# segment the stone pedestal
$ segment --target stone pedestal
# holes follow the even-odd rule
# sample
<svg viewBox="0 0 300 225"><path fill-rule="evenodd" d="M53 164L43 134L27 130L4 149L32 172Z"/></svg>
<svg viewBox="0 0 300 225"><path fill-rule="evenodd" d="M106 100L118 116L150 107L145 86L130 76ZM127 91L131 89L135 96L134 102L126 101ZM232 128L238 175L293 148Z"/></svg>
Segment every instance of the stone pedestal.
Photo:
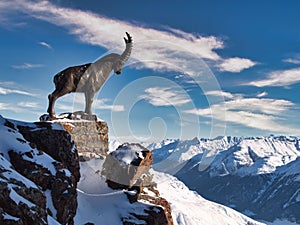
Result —
<svg viewBox="0 0 300 225"><path fill-rule="evenodd" d="M78 151L78 153L81 159L88 159L96 157L106 156L109 149L108 142L108 127L105 121L84 120L80 120L60 121L58 120L54 123L59 123L64 127L66 131L68 131L75 143Z"/></svg>

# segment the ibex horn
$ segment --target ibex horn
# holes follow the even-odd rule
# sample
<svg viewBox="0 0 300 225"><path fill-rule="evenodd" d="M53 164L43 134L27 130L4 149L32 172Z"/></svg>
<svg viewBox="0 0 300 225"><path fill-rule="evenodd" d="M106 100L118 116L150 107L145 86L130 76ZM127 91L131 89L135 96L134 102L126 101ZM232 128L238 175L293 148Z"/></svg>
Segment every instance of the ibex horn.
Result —
<svg viewBox="0 0 300 225"><path fill-rule="evenodd" d="M132 42L132 38L128 32L125 32L127 36L128 39L127 40L124 36L125 43L127 44Z"/></svg>

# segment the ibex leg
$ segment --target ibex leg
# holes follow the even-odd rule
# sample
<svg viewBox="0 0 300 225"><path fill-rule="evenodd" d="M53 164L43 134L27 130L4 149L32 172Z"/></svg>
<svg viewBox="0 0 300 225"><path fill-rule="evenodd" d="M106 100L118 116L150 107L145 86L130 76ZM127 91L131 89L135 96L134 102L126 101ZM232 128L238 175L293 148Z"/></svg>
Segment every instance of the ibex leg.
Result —
<svg viewBox="0 0 300 225"><path fill-rule="evenodd" d="M48 95L49 103L49 105L47 111L48 112L50 117L53 117L55 114L54 105L57 99L62 96L70 92L70 91L66 89L58 90L56 89L53 93Z"/></svg>
<svg viewBox="0 0 300 225"><path fill-rule="evenodd" d="M86 92L85 93L85 98L86 102L85 113L90 114L88 115L92 115L92 106L94 95L94 93Z"/></svg>

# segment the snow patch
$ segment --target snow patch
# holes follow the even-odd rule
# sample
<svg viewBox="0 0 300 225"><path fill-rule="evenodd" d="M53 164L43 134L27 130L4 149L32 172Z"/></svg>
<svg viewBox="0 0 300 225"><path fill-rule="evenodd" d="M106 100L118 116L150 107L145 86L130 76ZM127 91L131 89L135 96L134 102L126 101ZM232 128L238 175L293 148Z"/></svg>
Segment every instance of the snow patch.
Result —
<svg viewBox="0 0 300 225"><path fill-rule="evenodd" d="M44 193L46 197L46 206L52 213L54 218L58 217L57 216L57 211L54 206L53 203L51 194L51 190L46 190Z"/></svg>
<svg viewBox="0 0 300 225"><path fill-rule="evenodd" d="M78 204L77 213L74 220L75 224L84 224L88 222L96 224L119 225L123 225L121 218L129 215L130 212L134 212L140 215L145 214L144 209L146 209L145 204L139 203L130 204L124 190L114 190L108 187L104 177L100 175L104 161L101 159L94 159L84 162L80 162L80 169L81 177L78 186ZM132 218L132 221L137 224L145 224L144 221Z"/></svg>
<svg viewBox="0 0 300 225"><path fill-rule="evenodd" d="M21 202L25 204L30 208L35 207L33 206L37 206L31 202L20 195L13 189L13 185L9 184L8 183L9 190L10 188L10 193L9 195L12 200L18 205Z"/></svg>
<svg viewBox="0 0 300 225"><path fill-rule="evenodd" d="M216 203L206 200L196 193L190 190L180 181L176 178L170 175L163 173L152 171L154 174L154 181L158 184L158 188L160 195L164 198L171 204L173 221L174 221L174 225L213 225L217 224L228 225L242 225L247 224L260 225L264 224L255 221L248 217L243 215L232 209Z"/></svg>
<svg viewBox="0 0 300 225"><path fill-rule="evenodd" d="M5 172L2 173L6 179L4 179L0 177L0 181L8 182L6 181L12 179L13 179L17 180L21 182L28 188L33 188L38 189L37 185L30 180L26 178L20 174L16 171L11 169L12 167L11 163L7 160L1 155L0 154L1 165L0 163L0 168L4 170Z"/></svg>
<svg viewBox="0 0 300 225"><path fill-rule="evenodd" d="M144 158L142 152L145 149L142 149L139 145L135 144L123 144L122 148L121 146L115 151L114 151L111 153L114 158L123 163L127 165L131 164L132 161L139 158L143 159Z"/></svg>
<svg viewBox="0 0 300 225"><path fill-rule="evenodd" d="M8 214L4 212L3 214L4 220L9 220L18 221L21 219L16 217L15 217Z"/></svg>
<svg viewBox="0 0 300 225"><path fill-rule="evenodd" d="M48 215L47 218L48 223L46 224L51 225L62 225L52 217Z"/></svg>

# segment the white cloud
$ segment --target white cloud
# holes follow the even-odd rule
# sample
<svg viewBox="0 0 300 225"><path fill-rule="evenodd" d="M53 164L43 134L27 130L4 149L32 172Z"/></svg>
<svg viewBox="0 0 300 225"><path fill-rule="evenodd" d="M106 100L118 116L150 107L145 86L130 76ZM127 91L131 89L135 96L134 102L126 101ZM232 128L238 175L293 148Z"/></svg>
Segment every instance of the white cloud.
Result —
<svg viewBox="0 0 300 225"><path fill-rule="evenodd" d="M212 91L205 92L206 96L207 95L217 96L226 98L231 99L235 97L235 95L229 92L219 91L220 90L216 90Z"/></svg>
<svg viewBox="0 0 300 225"><path fill-rule="evenodd" d="M272 86L287 86L300 82L300 68L293 68L295 69L282 70L274 71L268 74L267 78L262 80L254 81L253 81L246 84L251 85L259 87Z"/></svg>
<svg viewBox="0 0 300 225"><path fill-rule="evenodd" d="M155 87L150 87L152 88L147 88L144 95L140 96L140 99L143 99L147 101L154 106L178 106L183 105L190 102L191 100L188 96L181 92L177 90L172 90L171 88Z"/></svg>
<svg viewBox="0 0 300 225"><path fill-rule="evenodd" d="M21 90L8 88L0 87L0 94L4 95L11 94L17 94L31 96L35 96L35 94L25 91Z"/></svg>
<svg viewBox="0 0 300 225"><path fill-rule="evenodd" d="M106 99L97 99L95 100L93 105L95 109L103 110L107 109L105 110L110 110L116 112L120 112L125 111L125 109L124 105L119 105L111 104L113 105L106 103L110 100Z"/></svg>
<svg viewBox="0 0 300 225"><path fill-rule="evenodd" d="M287 124L283 125L279 123L282 119L282 116L295 104L289 101L278 99L256 98L245 98L241 97L229 100L223 103L211 105L209 108L187 110L184 112L188 113L206 117L210 117L217 120L239 124L244 126L258 129L263 130L280 132L291 133L300 131L291 127Z"/></svg>
<svg viewBox="0 0 300 225"><path fill-rule="evenodd" d="M17 105L18 106L26 108L32 108L30 109L35 108L39 108L40 104L39 106L39 103L35 102L18 102Z"/></svg>
<svg viewBox="0 0 300 225"><path fill-rule="evenodd" d="M10 107L9 104L5 103L1 103L0 101L0 110L5 110L9 108Z"/></svg>
<svg viewBox="0 0 300 225"><path fill-rule="evenodd" d="M276 114L276 115L287 110L287 108L294 105L292 102L286 100L262 98L236 98L238 99L231 100L226 102L226 108L229 110L241 110L254 112L273 115Z"/></svg>
<svg viewBox="0 0 300 225"><path fill-rule="evenodd" d="M83 111L85 106L85 99L83 94L81 93L75 93L70 95L66 95L62 97L60 102L59 102L54 106L61 110L68 111L79 111L79 110ZM93 110L109 110L117 112L125 111L125 109L124 105L109 104L108 102L111 100L107 99L94 99L93 104Z"/></svg>
<svg viewBox="0 0 300 225"><path fill-rule="evenodd" d="M18 69L26 69L39 68L45 66L41 64L40 64L22 63L24 64L18 65L12 65L13 68Z"/></svg>
<svg viewBox="0 0 300 225"><path fill-rule="evenodd" d="M17 104L9 103L0 103L0 110L4 110L13 112L17 113L24 112L25 109L22 107L15 105Z"/></svg>
<svg viewBox="0 0 300 225"><path fill-rule="evenodd" d="M294 64L300 64L300 59L298 58L286 58L288 59L284 59L283 62L286 62Z"/></svg>
<svg viewBox="0 0 300 225"><path fill-rule="evenodd" d="M218 69L219 67L220 71L224 71L236 73L240 72L245 69L252 67L257 64L257 63L249 59L236 57L231 58L225 59L224 58L223 62L218 65Z"/></svg>
<svg viewBox="0 0 300 225"><path fill-rule="evenodd" d="M42 41L43 42L39 42L38 44L45 47L49 49L52 49L52 46L51 45L47 43Z"/></svg>
<svg viewBox="0 0 300 225"><path fill-rule="evenodd" d="M143 26L140 26L123 21L109 18L85 11L75 9L59 7L47 1L35 1L35 2L23 0L16 0L0 6L12 11L20 11L33 17L65 28L71 33L75 35L82 41L89 44L101 46L109 49L118 48L113 51L122 51L122 41L125 31L129 32L133 36L134 44L134 49L131 56L131 60L136 60L141 62L142 66L156 70L178 70L178 68L191 75L198 75L200 65L198 61L192 60L201 58L216 61L223 60L214 50L219 49L224 47L223 41L214 36L202 36L184 32L179 30L168 28L163 30L159 30ZM225 60L222 68L236 72L255 64L250 60L237 58L239 62L241 61L245 63L230 69L226 64L229 60Z"/></svg>
<svg viewBox="0 0 300 225"><path fill-rule="evenodd" d="M264 92L258 93L256 97L260 98L268 95L268 94L265 90Z"/></svg>

